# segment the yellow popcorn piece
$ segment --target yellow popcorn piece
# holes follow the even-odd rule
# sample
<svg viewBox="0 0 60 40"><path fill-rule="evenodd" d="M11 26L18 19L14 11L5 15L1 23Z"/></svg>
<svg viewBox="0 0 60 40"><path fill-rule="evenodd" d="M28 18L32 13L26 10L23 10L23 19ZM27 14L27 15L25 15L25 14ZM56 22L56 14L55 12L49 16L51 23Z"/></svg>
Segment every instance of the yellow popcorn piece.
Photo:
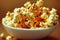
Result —
<svg viewBox="0 0 60 40"><path fill-rule="evenodd" d="M32 17L35 15L32 13L29 14L31 18Z"/></svg>
<svg viewBox="0 0 60 40"><path fill-rule="evenodd" d="M20 8L15 8L14 11L14 13L16 13L20 12Z"/></svg>
<svg viewBox="0 0 60 40"><path fill-rule="evenodd" d="M2 33L1 32L0 37L3 37L4 35L4 33Z"/></svg>
<svg viewBox="0 0 60 40"><path fill-rule="evenodd" d="M44 22L40 22L40 25L43 29L45 27Z"/></svg>
<svg viewBox="0 0 60 40"><path fill-rule="evenodd" d="M43 0L38 0L36 4L38 7L43 6L43 2L44 4Z"/></svg>
<svg viewBox="0 0 60 40"><path fill-rule="evenodd" d="M12 25L13 27L17 27L18 25L18 23L13 23Z"/></svg>
<svg viewBox="0 0 60 40"><path fill-rule="evenodd" d="M52 9L50 12L50 14L56 15L56 12L57 10L53 8Z"/></svg>
<svg viewBox="0 0 60 40"><path fill-rule="evenodd" d="M12 36L8 36L7 35L6 40L12 40Z"/></svg>
<svg viewBox="0 0 60 40"><path fill-rule="evenodd" d="M28 8L32 5L30 4L32 3L28 2L23 5L27 8Z"/></svg>
<svg viewBox="0 0 60 40"><path fill-rule="evenodd" d="M47 13L49 10L49 8L43 7L42 11L43 9L43 12Z"/></svg>
<svg viewBox="0 0 60 40"><path fill-rule="evenodd" d="M45 13L44 12L41 16L41 18L46 19L48 18L48 15Z"/></svg>

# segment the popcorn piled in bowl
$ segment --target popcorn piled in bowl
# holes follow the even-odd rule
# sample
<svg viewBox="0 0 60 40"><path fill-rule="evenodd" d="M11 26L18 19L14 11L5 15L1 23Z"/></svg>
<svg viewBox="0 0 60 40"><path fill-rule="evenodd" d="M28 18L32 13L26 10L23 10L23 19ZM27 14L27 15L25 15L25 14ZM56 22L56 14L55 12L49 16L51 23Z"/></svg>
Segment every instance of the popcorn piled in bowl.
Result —
<svg viewBox="0 0 60 40"><path fill-rule="evenodd" d="M49 8L43 6L44 3L43 0L38 0L37 2L32 4L32 3L29 2L25 3L23 7L19 8L15 8L13 12L10 12L8 11L5 17L5 18L2 19L2 20L6 25L11 26L15 28L25 28L30 29L35 28L33 29L40 28L47 28L52 27L56 24L58 20L58 16L56 12L57 10L53 8L52 9L51 11Z"/></svg>

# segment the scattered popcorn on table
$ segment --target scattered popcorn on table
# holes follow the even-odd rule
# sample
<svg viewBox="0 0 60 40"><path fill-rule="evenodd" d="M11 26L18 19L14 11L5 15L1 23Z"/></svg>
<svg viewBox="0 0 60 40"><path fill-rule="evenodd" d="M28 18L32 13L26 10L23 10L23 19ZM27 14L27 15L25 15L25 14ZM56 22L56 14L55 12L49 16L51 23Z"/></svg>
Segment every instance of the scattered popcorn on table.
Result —
<svg viewBox="0 0 60 40"><path fill-rule="evenodd" d="M12 36L8 36L7 35L6 40L12 40Z"/></svg>
<svg viewBox="0 0 60 40"><path fill-rule="evenodd" d="M18 39L14 37L9 35L8 33L7 35L4 33L0 33L0 40L16 40Z"/></svg>
<svg viewBox="0 0 60 40"><path fill-rule="evenodd" d="M3 37L4 35L4 33L2 33L1 32L0 37Z"/></svg>

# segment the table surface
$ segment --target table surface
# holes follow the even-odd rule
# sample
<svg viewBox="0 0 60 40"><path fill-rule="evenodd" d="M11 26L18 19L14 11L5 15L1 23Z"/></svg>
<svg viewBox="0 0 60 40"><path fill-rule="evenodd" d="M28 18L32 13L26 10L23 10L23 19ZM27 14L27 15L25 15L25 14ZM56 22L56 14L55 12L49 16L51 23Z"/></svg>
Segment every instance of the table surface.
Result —
<svg viewBox="0 0 60 40"><path fill-rule="evenodd" d="M47 35L49 36L42 39L39 40L60 40L60 22L59 24L55 30L49 35ZM1 23L0 24L0 34L2 31L5 35L6 37L8 34ZM1 38L0 36L0 40L5 40L5 38ZM20 39L12 39L15 40L22 40Z"/></svg>

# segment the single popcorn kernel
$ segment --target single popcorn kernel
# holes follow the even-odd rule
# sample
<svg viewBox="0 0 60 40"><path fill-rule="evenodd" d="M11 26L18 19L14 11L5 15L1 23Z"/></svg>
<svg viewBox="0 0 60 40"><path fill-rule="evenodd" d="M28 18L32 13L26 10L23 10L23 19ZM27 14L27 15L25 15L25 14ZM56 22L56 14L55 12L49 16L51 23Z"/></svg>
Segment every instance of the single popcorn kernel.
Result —
<svg viewBox="0 0 60 40"><path fill-rule="evenodd" d="M32 13L28 14L32 17L35 15Z"/></svg>
<svg viewBox="0 0 60 40"><path fill-rule="evenodd" d="M43 27L40 28L45 28L44 22L40 22L40 24L39 25Z"/></svg>
<svg viewBox="0 0 60 40"><path fill-rule="evenodd" d="M12 37L13 36L8 36L7 35L6 40L13 40Z"/></svg>
<svg viewBox="0 0 60 40"><path fill-rule="evenodd" d="M10 12L9 10L6 14L6 16L10 16Z"/></svg>
<svg viewBox="0 0 60 40"><path fill-rule="evenodd" d="M32 5L30 4L32 3L28 2L23 5L27 8L28 8Z"/></svg>
<svg viewBox="0 0 60 40"><path fill-rule="evenodd" d="M20 8L15 8L14 11L14 13L16 13L20 12Z"/></svg>
<svg viewBox="0 0 60 40"><path fill-rule="evenodd" d="M41 16L41 18L47 19L48 17L49 16L45 13L44 12Z"/></svg>
<svg viewBox="0 0 60 40"><path fill-rule="evenodd" d="M40 7L43 6L43 2L44 4L43 0L38 0L36 4L39 8Z"/></svg>
<svg viewBox="0 0 60 40"><path fill-rule="evenodd" d="M0 37L3 37L4 35L4 33L2 33L1 32Z"/></svg>
<svg viewBox="0 0 60 40"><path fill-rule="evenodd" d="M49 11L49 8L43 7L43 12L45 12L45 13Z"/></svg>

